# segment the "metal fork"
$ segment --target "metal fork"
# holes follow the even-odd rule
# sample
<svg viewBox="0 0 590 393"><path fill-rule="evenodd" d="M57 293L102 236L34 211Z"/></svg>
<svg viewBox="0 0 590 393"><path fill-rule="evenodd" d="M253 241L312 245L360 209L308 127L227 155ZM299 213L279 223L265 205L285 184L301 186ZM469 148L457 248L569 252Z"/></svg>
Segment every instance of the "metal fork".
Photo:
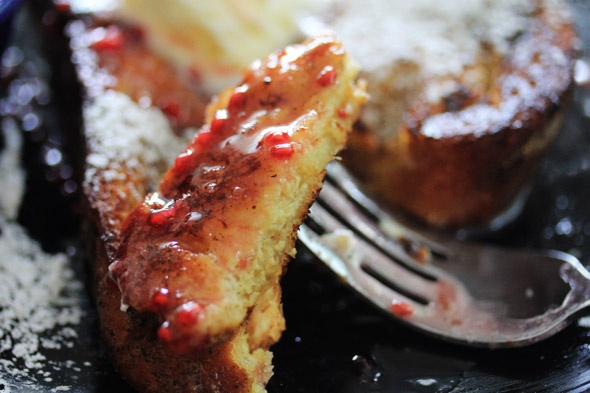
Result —
<svg viewBox="0 0 590 393"><path fill-rule="evenodd" d="M435 241L403 225L381 209L361 191L353 179L340 163L334 162L329 165L324 188L311 208L310 215L299 231L299 240L347 283L376 306L404 323L441 338L469 345L487 347L511 347L528 345L549 337L566 327L578 313L590 304L590 274L574 256L563 252L548 250L511 249L441 237Z"/></svg>

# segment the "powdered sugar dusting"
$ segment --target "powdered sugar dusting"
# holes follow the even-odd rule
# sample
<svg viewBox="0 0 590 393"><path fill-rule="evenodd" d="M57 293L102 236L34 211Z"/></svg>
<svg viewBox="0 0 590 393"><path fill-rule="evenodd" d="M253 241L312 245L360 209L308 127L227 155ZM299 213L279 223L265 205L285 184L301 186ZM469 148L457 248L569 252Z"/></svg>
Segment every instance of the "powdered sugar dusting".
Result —
<svg viewBox="0 0 590 393"><path fill-rule="evenodd" d="M5 122L3 128L7 142L5 150L0 155L0 177L4 179L12 178L11 185L17 192L18 200L9 192L0 192L0 230L0 320L0 386L7 392L12 388L38 390L43 382L52 379L52 373L47 368L52 362L44 355L44 350L73 346L78 337L73 327L79 323L84 314L78 301L81 297L82 285L74 276L68 257L64 254L51 255L44 252L38 244L28 236L24 229L14 221L24 186L24 177L18 161L21 142L17 129L10 123ZM63 391L69 387L62 385Z"/></svg>
<svg viewBox="0 0 590 393"><path fill-rule="evenodd" d="M43 349L59 349L65 346L73 346L78 334L71 328L79 323L83 313L78 302L82 288L81 284L77 281L68 265L68 257L63 254L50 255L43 252L37 243L29 238L22 227L13 222L0 222L3 231L0 240L0 254L4 256L0 261L0 352L3 358L0 362L0 375L11 375L11 382L0 381L6 388L17 382L19 388L35 389L38 383L34 370L47 370L49 361L43 353Z"/></svg>
<svg viewBox="0 0 590 393"><path fill-rule="evenodd" d="M10 63L10 70L2 69L2 74L14 75L8 80L7 96L0 97L0 110L2 114L0 125L0 139L4 142L0 154L0 177L2 184L0 193L0 391L47 391L48 384L54 387L50 391L68 391L70 386L56 383L60 376L59 370L76 368L76 362L55 360L52 354L64 348L72 348L79 339L77 329L84 314L80 303L84 295L83 286L75 276L68 257L65 253L51 254L44 252L38 243L29 236L24 228L16 221L25 191L26 173L22 166L21 157L24 142L23 130L31 131L35 128L26 119L40 119L40 114L37 110L44 100L41 76L38 68L30 61L22 63L24 55L15 49L6 53L1 64ZM18 62L7 61L19 58Z"/></svg>
<svg viewBox="0 0 590 393"><path fill-rule="evenodd" d="M347 49L362 67L370 98L361 114L362 122L380 137L387 138L402 126L408 109L418 101L438 105L443 98L461 90L465 86L475 86L475 92L485 88L486 79L492 67L487 63L492 59L500 60L512 51L517 38L524 32L531 31L538 22L538 11L549 9L557 14L566 11L562 0L386 0L332 0L331 10L325 12L315 30L328 27L335 30Z"/></svg>
<svg viewBox="0 0 590 393"><path fill-rule="evenodd" d="M400 61L408 61L420 64L426 77L461 73L466 64L474 63L483 42L493 46L500 54L508 49L510 40L526 27L527 18L535 8L535 2L531 0L411 0L369 0L360 2L355 0L335 0L336 17L330 24L340 36L351 53L367 71L374 72Z"/></svg>
<svg viewBox="0 0 590 393"><path fill-rule="evenodd" d="M85 132L90 152L87 158L88 168L87 177L94 177L94 170L101 169L103 177L108 178L118 176L117 168L112 166L123 161L128 168L139 167L145 167L153 172L147 175L153 182L157 181L163 165L167 166L180 153L187 142L185 138L172 138L174 134L167 119L159 109L153 108L144 108L134 102L126 95L112 90L108 90L93 99L84 110L84 115L86 127ZM194 134L195 130L188 130L187 134Z"/></svg>

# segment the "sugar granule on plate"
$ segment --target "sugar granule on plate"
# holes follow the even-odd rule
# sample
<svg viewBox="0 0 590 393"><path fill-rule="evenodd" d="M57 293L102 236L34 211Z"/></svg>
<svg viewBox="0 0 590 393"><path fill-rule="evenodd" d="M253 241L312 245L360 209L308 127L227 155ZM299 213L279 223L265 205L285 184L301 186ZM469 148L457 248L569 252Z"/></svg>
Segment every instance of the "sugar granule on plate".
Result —
<svg viewBox="0 0 590 393"><path fill-rule="evenodd" d="M7 183L0 190L0 392L15 390L42 391L42 382L52 381L52 371L62 366L59 362L49 361L43 350L54 350L73 346L78 337L74 327L80 323L83 313L80 303L83 286L75 277L68 258L65 254L49 254L43 251L39 244L28 236L25 229L14 221L23 195L25 176L20 164L20 153L22 142L20 131L11 118L5 118L1 125L5 146L0 155L0 177ZM70 390L70 386L58 386L56 390L65 391Z"/></svg>

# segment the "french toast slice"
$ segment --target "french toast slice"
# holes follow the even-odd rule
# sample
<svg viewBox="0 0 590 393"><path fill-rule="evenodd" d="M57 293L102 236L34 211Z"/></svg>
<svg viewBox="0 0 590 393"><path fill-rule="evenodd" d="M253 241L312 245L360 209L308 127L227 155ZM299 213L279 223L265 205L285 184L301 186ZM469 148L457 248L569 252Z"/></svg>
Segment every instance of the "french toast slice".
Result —
<svg viewBox="0 0 590 393"><path fill-rule="evenodd" d="M337 11L329 22L361 65L371 98L354 129L342 160L358 178L368 192L385 206L406 212L432 225L447 227L474 227L508 222L518 209L511 209L529 187L544 154L557 136L572 95L574 62L576 58L577 39L567 2L560 0L534 0L497 2L477 1L406 2L402 1L359 3L349 0L336 0ZM372 21L372 30L363 29L368 19Z"/></svg>
<svg viewBox="0 0 590 393"><path fill-rule="evenodd" d="M297 230L321 186L325 166L345 144L347 132L364 96L355 92L353 83L358 70L348 60L341 46L328 36L316 38L303 45L289 47L252 66L245 74L241 84L219 95L208 111L208 121L165 175L156 192L152 193L124 222L118 257L109 268L122 293L122 304L140 312L154 313L162 323L158 331L159 338L175 352L191 352L225 340L253 313L258 314L262 298L275 298L280 291L279 282L287 262L295 253L294 245ZM269 345L268 338L253 333L257 326L247 326L251 348ZM284 322L273 318L263 322L268 330L281 330Z"/></svg>
<svg viewBox="0 0 590 393"><path fill-rule="evenodd" d="M139 392L262 392L272 373L272 355L268 347L278 340L284 327L279 280L288 259L293 256L296 229L321 185L324 166L343 145L365 96L354 81L358 71L339 43L326 36L275 54L246 72L244 82L249 84L243 108L216 133L220 117L228 103L241 100L233 94L244 87L221 94L209 110L209 124L199 132L189 147L177 158L187 141L184 130L200 126L205 102L198 91L191 91L173 68L145 47L141 35L126 26L100 17L75 17L66 29L84 92L83 129L87 148L82 193L93 285L100 319L100 328L107 351L119 373ZM157 268L145 269L147 281L143 284L127 278L139 269L124 257L135 253L144 256L139 244L164 242L175 221L147 228L141 218L156 217L158 199L188 202L192 219L203 213L202 222L218 236L207 240L208 231L200 232L222 259L222 268L210 262L214 259L200 258L202 270L176 271L172 280L161 283ZM179 329L186 304L200 303L205 322L194 329ZM184 180L197 167L220 184L205 195ZM184 253L190 257L208 245L189 233L178 234L183 242L193 242ZM146 293L147 307L133 296L124 295L130 306L127 312L121 311L121 291L108 276L113 275L125 293ZM167 292L182 295L163 308L151 309L158 296ZM246 249L235 260L225 256L243 246ZM224 298L210 299L210 305L202 296L213 287L211 293ZM217 300L228 313L215 311L211 300ZM168 318L171 340L160 330ZM159 190L147 197L145 195L157 188L160 179L170 165ZM195 223L179 223L184 230L196 230ZM170 269L186 263L179 259L170 259ZM223 163L229 166L221 172L208 164ZM221 139L226 138L228 154L220 146ZM265 131L254 125L272 127L278 132ZM210 133L209 148L200 147ZM205 284L204 288L189 285L188 281ZM248 134L248 127L253 126L253 135ZM116 261L110 274L107 268Z"/></svg>

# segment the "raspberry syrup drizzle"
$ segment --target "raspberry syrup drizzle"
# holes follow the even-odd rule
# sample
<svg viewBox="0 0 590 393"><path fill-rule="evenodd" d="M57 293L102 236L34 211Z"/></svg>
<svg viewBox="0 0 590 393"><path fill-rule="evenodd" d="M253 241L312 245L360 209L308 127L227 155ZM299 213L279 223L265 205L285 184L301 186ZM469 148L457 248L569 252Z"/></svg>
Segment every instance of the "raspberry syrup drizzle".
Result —
<svg viewBox="0 0 590 393"><path fill-rule="evenodd" d="M110 274L122 293L122 304L143 312L150 312L158 315L161 325L157 335L172 351L185 353L205 346L216 340L199 327L206 320L209 307L222 301L227 295L224 291L223 276L243 269L243 263L233 267L222 251L216 252L216 245L225 227L232 225L233 214L251 208L262 183L272 181L277 182L290 165L290 160L302 151L297 135L306 132L306 123L319 115L315 110L306 109L306 104L322 90L336 83L336 71L344 60L342 48L330 39L317 39L310 44L297 46L275 53L263 62L253 64L238 87L220 95L208 123L199 130L192 141L164 176L157 192L150 195L127 219L123 228L123 240L116 259L109 268ZM245 249L240 251L244 261L254 251ZM248 244L249 233L240 234L242 244Z"/></svg>

